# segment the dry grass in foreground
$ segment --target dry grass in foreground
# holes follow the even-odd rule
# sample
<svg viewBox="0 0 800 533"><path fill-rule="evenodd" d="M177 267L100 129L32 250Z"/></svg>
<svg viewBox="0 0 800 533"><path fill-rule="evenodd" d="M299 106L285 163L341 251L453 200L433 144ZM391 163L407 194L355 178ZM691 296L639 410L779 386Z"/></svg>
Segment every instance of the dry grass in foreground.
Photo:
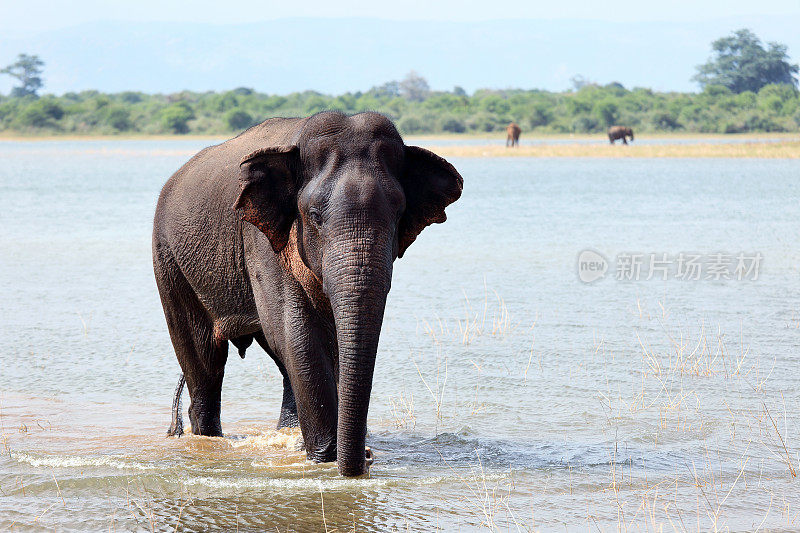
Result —
<svg viewBox="0 0 800 533"><path fill-rule="evenodd" d="M461 146L434 146L428 148L443 157L583 157L606 158L760 158L791 159L800 158L800 141L786 141L784 142L756 142L721 144L672 144L650 145L613 145L602 143L594 144L524 145L514 149L499 145Z"/></svg>

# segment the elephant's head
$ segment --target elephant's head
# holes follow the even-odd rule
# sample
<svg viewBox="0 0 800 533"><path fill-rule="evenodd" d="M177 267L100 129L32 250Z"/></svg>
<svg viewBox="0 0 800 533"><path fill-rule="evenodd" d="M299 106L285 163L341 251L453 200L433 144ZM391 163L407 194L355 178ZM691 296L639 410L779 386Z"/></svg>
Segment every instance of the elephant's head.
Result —
<svg viewBox="0 0 800 533"><path fill-rule="evenodd" d="M255 225L265 233L275 251L280 253L291 239L304 263L321 286L334 320L339 353L337 460L340 473L348 477L365 473L365 447L366 423L375 359L386 299L391 283L393 260L401 256L426 226L446 221L445 207L460 198L464 181L453 166L430 151L405 145L391 121L378 113L363 113L349 117L335 112L324 112L311 117L291 146L267 147L248 156L240 164L241 194L234 207L242 209L243 218Z"/></svg>
<svg viewBox="0 0 800 533"><path fill-rule="evenodd" d="M629 136L631 141L635 140L634 139L634 136L632 128L628 127L627 127L625 132L627 136Z"/></svg>

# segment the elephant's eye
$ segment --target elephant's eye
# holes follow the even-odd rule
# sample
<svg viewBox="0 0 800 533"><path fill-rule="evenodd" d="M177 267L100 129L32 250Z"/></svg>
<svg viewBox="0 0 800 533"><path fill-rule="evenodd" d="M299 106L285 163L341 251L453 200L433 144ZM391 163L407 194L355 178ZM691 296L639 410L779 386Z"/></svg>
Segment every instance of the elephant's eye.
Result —
<svg viewBox="0 0 800 533"><path fill-rule="evenodd" d="M321 216L319 212L315 210L311 210L309 213L309 217L313 224L317 226L322 226L323 221Z"/></svg>

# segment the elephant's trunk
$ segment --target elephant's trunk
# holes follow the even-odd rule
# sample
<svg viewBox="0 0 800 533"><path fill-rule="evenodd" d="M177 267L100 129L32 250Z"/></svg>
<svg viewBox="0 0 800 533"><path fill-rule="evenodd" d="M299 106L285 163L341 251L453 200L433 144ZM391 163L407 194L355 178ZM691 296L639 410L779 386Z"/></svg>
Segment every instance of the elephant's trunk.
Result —
<svg viewBox="0 0 800 533"><path fill-rule="evenodd" d="M366 473L365 449L366 425L376 354L387 294L391 283L392 265L391 246L385 242L378 242L373 238L362 238L356 243L350 242L341 253L324 261L331 276L325 276L325 291L330 299L336 326L339 356L337 447L338 471L345 476L358 476Z"/></svg>

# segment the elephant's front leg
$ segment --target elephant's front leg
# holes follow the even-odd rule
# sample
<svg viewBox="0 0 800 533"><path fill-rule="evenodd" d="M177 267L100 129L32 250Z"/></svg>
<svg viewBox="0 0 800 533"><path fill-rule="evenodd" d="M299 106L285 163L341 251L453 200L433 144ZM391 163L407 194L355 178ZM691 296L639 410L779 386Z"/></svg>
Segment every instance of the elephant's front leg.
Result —
<svg viewBox="0 0 800 533"><path fill-rule="evenodd" d="M332 359L323 347L324 343L314 336L312 331L306 330L295 334L292 348L284 362L296 403L297 415L308 459L317 462L330 462L336 460L338 408L338 395Z"/></svg>

